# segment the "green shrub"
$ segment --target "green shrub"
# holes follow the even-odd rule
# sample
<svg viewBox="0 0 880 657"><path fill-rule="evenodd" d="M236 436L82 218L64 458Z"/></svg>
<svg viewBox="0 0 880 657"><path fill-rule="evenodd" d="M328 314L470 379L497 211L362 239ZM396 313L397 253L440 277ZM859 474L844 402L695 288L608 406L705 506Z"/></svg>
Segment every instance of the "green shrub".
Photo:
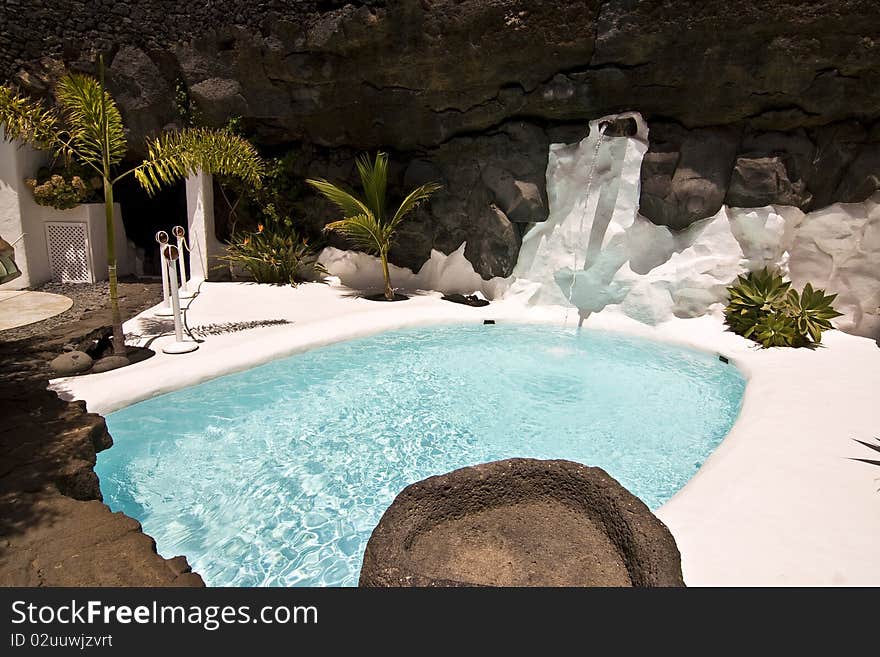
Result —
<svg viewBox="0 0 880 657"><path fill-rule="evenodd" d="M832 328L830 320L841 315L831 305L837 295L826 295L824 290L815 290L809 282L800 294L779 274L766 269L742 275L728 288L729 300L724 312L727 325L734 332L760 344L765 348L777 346L790 347L812 347L820 343L822 332Z"/></svg>
<svg viewBox="0 0 880 657"><path fill-rule="evenodd" d="M752 337L760 320L768 315L783 302L791 284L783 280L782 276L765 269L744 276L739 276L736 282L728 288L729 302L725 310L725 317L728 325L734 332L747 338Z"/></svg>
<svg viewBox="0 0 880 657"><path fill-rule="evenodd" d="M100 189L100 181L96 182L88 179L84 173L72 167L60 169L52 169L43 166L37 173L36 178L25 179L25 184L32 192L37 204L61 210L70 209L94 199L96 189Z"/></svg>
<svg viewBox="0 0 880 657"><path fill-rule="evenodd" d="M803 336L808 336L811 342L816 343L821 342L821 333L832 328L830 320L842 315L835 311L831 304L837 295L825 295L824 290L814 290L811 284L807 283L800 295L791 289L787 295L787 304L789 313L796 323L798 333Z"/></svg>
<svg viewBox="0 0 880 657"><path fill-rule="evenodd" d="M807 346L800 344L801 337L797 329L794 319L786 313L778 312L772 312L762 316L753 327L754 329L749 337L760 344L765 348L774 347L790 347Z"/></svg>
<svg viewBox="0 0 880 657"><path fill-rule="evenodd" d="M255 229L257 225L270 223L267 209L270 205L279 216L297 217L297 231L320 239L320 230L301 220L311 209L303 205L302 198L303 182L296 169L298 150L289 150L281 156L265 158L266 166L261 187L249 185L233 177L215 176L215 182L218 193L214 203L222 203L215 206L218 235L227 242L233 234ZM240 121L231 120L228 129L241 133Z"/></svg>
<svg viewBox="0 0 880 657"><path fill-rule="evenodd" d="M293 286L316 275L326 274L326 270L317 261L318 249L296 231L291 220L287 218L280 218L271 205L266 207L267 224L259 224L255 232L235 233L227 247L226 255L220 258L232 265L246 270L257 283L288 284Z"/></svg>
<svg viewBox="0 0 880 657"><path fill-rule="evenodd" d="M344 188L323 179L307 179L306 182L335 205L342 214L342 218L325 225L325 231L337 231L345 237L358 249L378 256L382 265L385 287L384 294L386 301L393 301L395 297L391 282L388 264L388 256L397 228L415 208L443 187L437 182L426 183L410 191L393 214L386 207L386 196L388 177L388 154L379 151L372 162L366 153L358 157L356 163L363 191L362 199L353 195Z"/></svg>

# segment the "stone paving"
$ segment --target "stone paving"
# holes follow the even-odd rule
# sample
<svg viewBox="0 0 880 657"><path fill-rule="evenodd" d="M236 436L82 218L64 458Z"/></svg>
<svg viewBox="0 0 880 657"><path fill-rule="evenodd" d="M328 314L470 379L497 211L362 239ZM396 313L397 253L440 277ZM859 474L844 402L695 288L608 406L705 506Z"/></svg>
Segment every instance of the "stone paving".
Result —
<svg viewBox="0 0 880 657"><path fill-rule="evenodd" d="M88 343L97 335L107 332L109 313L104 307L86 311L79 319L23 340L3 341L4 333L0 332L0 494L0 586L202 586L201 576L191 572L185 557L166 560L156 553L154 540L142 532L139 522L120 513L115 513L102 503L99 482L93 469L97 452L113 445L102 416L85 412L84 402L64 402L46 388L50 372L46 363L67 344ZM155 302L155 289L146 288L147 292L124 289L123 316L130 316Z"/></svg>

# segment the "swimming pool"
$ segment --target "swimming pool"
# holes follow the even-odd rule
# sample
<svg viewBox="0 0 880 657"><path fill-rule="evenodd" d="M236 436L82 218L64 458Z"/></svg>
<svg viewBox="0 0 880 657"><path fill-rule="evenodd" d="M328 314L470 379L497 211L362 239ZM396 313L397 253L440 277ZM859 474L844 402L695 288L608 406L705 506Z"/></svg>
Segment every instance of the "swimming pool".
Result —
<svg viewBox="0 0 880 657"><path fill-rule="evenodd" d="M401 330L324 347L132 405L106 417L115 445L98 456L97 468L106 504L140 520L164 557L184 554L210 586L356 585L363 551L372 529L397 493L409 483L471 464L510 457L563 458L602 467L655 510L682 487L727 434L738 414L746 382L737 369L703 352L603 332L528 325L464 325Z"/></svg>

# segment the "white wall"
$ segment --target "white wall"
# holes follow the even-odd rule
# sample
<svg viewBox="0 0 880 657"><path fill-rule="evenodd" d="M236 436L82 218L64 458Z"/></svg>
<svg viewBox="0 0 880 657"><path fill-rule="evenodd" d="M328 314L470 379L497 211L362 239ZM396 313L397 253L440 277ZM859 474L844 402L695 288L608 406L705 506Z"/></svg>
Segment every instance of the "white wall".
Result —
<svg viewBox="0 0 880 657"><path fill-rule="evenodd" d="M22 273L20 277L1 286L0 289L22 289L40 284L50 279L44 230L38 219L38 205L34 202L32 192L25 186L24 179L33 176L47 158L46 154L19 143L0 138L0 235L10 243L15 242L15 260Z"/></svg>
<svg viewBox="0 0 880 657"><path fill-rule="evenodd" d="M187 239L190 249L190 279L195 282L211 279L216 267L222 263L216 259L226 251L223 245L216 237L214 218L213 187L213 176L200 172L186 179L187 214L188 218Z"/></svg>

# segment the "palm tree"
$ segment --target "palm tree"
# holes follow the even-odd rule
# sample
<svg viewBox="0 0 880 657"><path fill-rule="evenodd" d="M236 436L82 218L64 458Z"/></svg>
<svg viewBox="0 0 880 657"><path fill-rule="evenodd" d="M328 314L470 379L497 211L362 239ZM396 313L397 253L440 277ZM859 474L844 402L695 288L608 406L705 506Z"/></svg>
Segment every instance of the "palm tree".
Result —
<svg viewBox="0 0 880 657"><path fill-rule="evenodd" d="M388 254L393 242L394 233L399 225L411 211L441 188L440 184L432 182L419 186L407 195L393 214L389 216L386 212L386 198L388 159L387 153L379 152L372 163L366 154L359 156L356 162L364 194L363 200L341 187L322 179L309 179L305 181L332 202L343 212L343 218L327 225L324 230L337 231L351 241L356 248L379 256L382 264L385 285L384 296L387 301L394 301L394 292L391 285L388 263Z"/></svg>
<svg viewBox="0 0 880 657"><path fill-rule="evenodd" d="M69 72L55 86L57 106L47 107L40 101L30 99L9 86L0 86L0 121L8 138L17 139L67 159L73 159L93 170L102 179L105 204L108 266L113 333L113 354L119 357L126 354L118 301L117 272L113 215L113 185L129 175L133 175L148 194L152 195L162 186L179 180L200 170L239 177L253 185L259 185L263 170L263 163L256 150L248 141L224 129L191 128L178 132L165 133L147 142L147 157L138 165L120 172L116 170L128 150L121 114L114 100L105 88L103 58L99 59L99 78Z"/></svg>

